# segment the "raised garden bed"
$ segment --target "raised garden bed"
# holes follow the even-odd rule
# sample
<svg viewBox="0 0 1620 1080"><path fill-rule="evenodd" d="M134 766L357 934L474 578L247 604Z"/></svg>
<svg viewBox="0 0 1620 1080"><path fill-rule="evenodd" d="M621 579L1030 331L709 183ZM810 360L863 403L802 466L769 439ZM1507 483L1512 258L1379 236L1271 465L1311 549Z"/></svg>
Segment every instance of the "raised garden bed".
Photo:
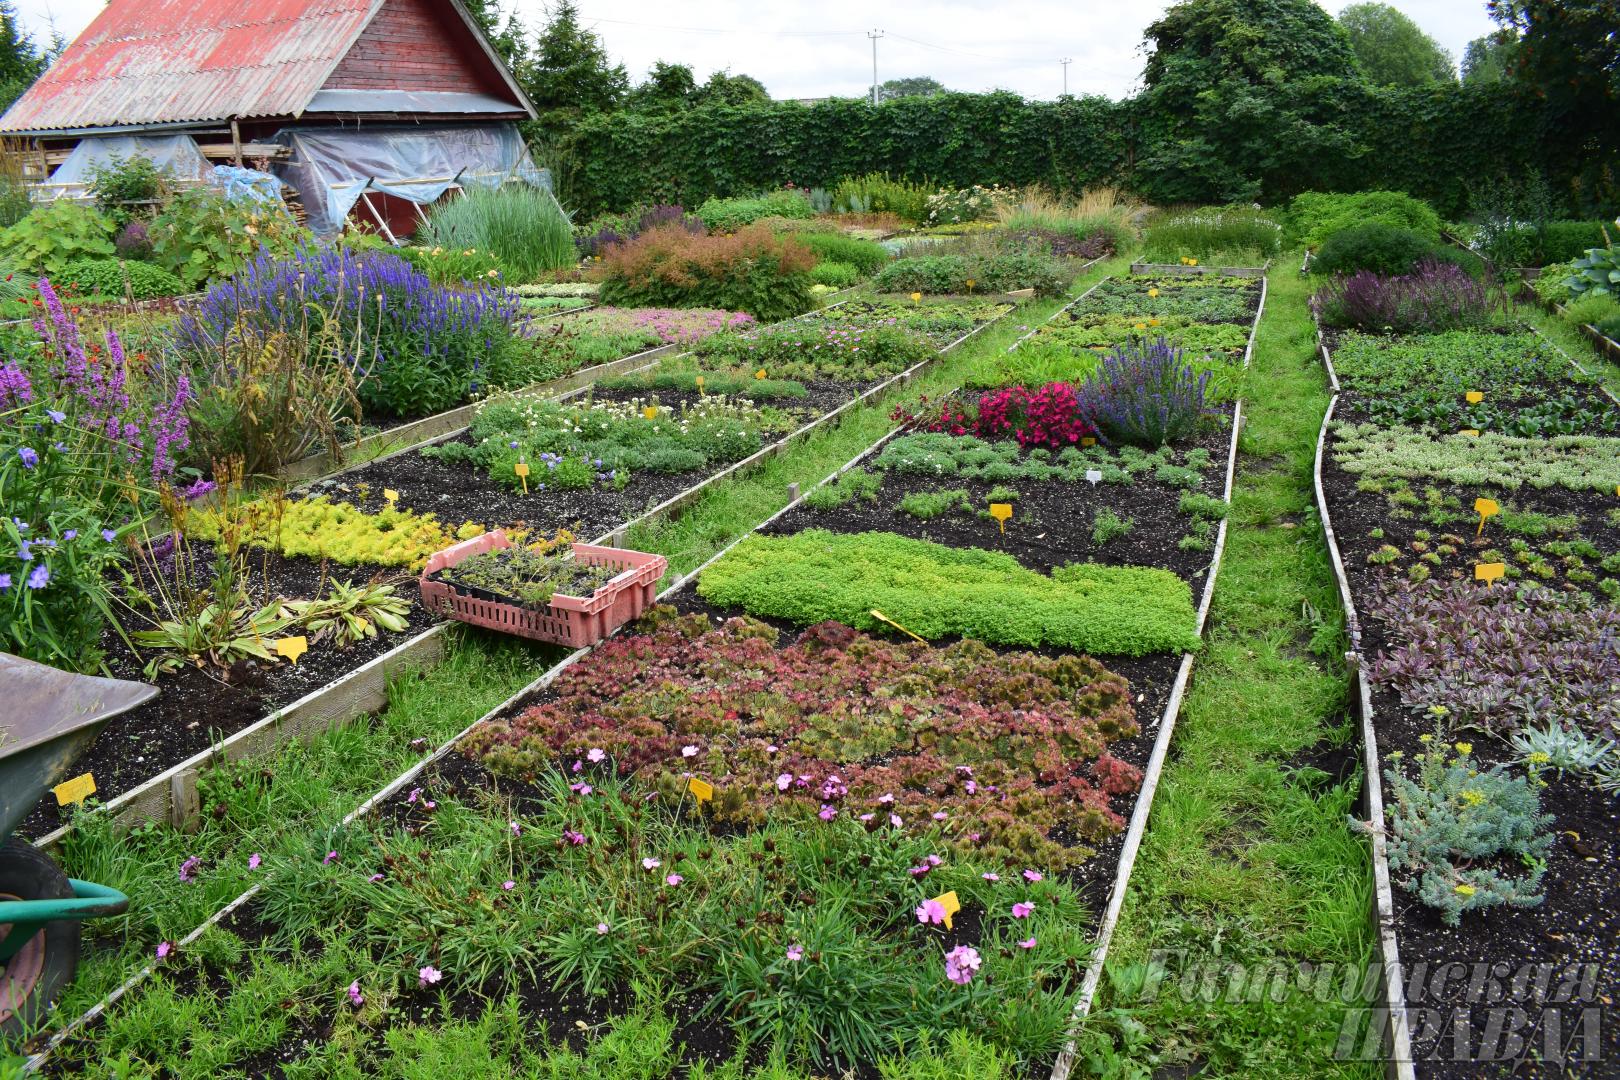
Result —
<svg viewBox="0 0 1620 1080"><path fill-rule="evenodd" d="M1490 336L1426 335L1393 342L1334 335L1321 349L1337 394L1323 425L1317 458L1318 500L1349 617L1368 785L1365 809L1372 834L1380 940L1390 1021L1384 1033L1397 1077L1472 1077L1488 1066L1515 1075L1614 1075L1617 1045L1602 996L1620 975L1614 916L1620 896L1604 867L1614 859L1620 808L1592 768L1564 768L1532 755L1569 740L1531 744L1526 733L1550 727L1613 741L1606 710L1620 693L1620 672L1600 644L1620 621L1620 520L1612 507L1620 449L1612 399L1544 338L1520 332ZM1495 850L1449 851L1450 863L1414 864L1405 853L1419 834L1405 805L1419 788L1444 791L1437 755L1459 769L1463 790L1446 803L1453 815L1502 815L1501 791L1529 792L1528 804L1551 819L1523 818ZM1505 1020L1522 1032L1522 1045L1500 1041ZM1430 978L1459 963L1466 977ZM1510 889L1518 903L1484 903ZM1470 992L1469 978L1503 991ZM1492 499L1482 524L1475 499ZM1426 882L1414 865L1434 865ZM1483 399L1469 403L1477 379Z"/></svg>

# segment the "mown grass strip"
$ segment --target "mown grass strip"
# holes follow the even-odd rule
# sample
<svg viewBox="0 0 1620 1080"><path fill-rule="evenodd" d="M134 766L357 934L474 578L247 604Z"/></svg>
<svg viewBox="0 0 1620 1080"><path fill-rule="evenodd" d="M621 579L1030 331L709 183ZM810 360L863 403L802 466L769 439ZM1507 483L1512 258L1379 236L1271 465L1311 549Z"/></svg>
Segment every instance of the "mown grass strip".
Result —
<svg viewBox="0 0 1620 1080"><path fill-rule="evenodd" d="M1346 827L1359 785L1345 712L1342 615L1313 508L1311 477L1315 438L1328 398L1306 301L1310 293L1294 258L1276 261L1251 371L1227 545L1205 639L1115 939L1102 1003L1082 1041L1082 1060L1099 1075L1138 1076L1150 1068L1197 1068L1201 1077L1374 1076L1375 1064L1334 1061L1333 1052L1350 1005L1298 978L1298 964L1333 965L1338 975L1371 959L1370 877L1365 848Z"/></svg>

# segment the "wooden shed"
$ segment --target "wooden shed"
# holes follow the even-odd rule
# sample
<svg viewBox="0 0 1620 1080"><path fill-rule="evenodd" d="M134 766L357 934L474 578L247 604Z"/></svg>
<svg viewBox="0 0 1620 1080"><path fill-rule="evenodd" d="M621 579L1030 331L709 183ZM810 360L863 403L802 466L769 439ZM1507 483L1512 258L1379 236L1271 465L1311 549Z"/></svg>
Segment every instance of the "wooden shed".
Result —
<svg viewBox="0 0 1620 1080"><path fill-rule="evenodd" d="M216 164L267 168L292 187L317 233L335 232L350 216L399 233L411 231L422 208L457 186L494 185L515 178L544 183L517 130L517 122L535 117L533 107L459 0L111 0L104 10L0 120L0 136L26 140L30 178L40 184L40 197L74 196L96 163L137 152L159 159L184 179L209 180Z"/></svg>

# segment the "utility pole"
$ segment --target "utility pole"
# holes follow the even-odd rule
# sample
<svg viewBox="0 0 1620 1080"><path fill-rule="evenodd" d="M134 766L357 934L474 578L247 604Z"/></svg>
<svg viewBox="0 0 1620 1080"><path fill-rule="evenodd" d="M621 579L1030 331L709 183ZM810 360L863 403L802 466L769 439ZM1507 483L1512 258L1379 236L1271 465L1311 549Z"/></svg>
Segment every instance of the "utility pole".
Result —
<svg viewBox="0 0 1620 1080"><path fill-rule="evenodd" d="M873 65L872 88L872 103L875 107L879 102L879 94L877 72L877 40L885 35L881 30L874 29L866 34L872 42L872 61Z"/></svg>
<svg viewBox="0 0 1620 1080"><path fill-rule="evenodd" d="M1063 58L1058 62L1062 65L1063 75L1063 96L1068 96L1067 70L1069 64L1073 62L1071 58Z"/></svg>

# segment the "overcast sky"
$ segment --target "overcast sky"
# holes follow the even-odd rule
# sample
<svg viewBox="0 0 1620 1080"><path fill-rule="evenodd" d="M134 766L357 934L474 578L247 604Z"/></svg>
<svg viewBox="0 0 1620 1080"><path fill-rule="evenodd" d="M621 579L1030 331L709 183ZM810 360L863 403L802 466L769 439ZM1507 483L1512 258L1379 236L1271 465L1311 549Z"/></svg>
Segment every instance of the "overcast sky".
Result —
<svg viewBox="0 0 1620 1080"><path fill-rule="evenodd" d="M1009 89L1033 98L1055 98L1063 88L1062 58L1068 57L1069 92L1124 96L1135 88L1142 67L1142 32L1169 4L1126 0L1028 0L996 10L981 0L891 0L880 5L860 0L822 0L817 4L762 4L755 0L689 0L680 4L647 0L578 0L582 15L638 82L656 59L691 64L700 82L717 69L753 75L777 98L855 95L870 90L872 61L868 30L879 29L886 35L878 43L878 80L928 74L955 90ZM1482 0L1393 0L1395 5L1460 60L1465 43L1494 29ZM43 43L52 27L71 40L103 6L100 0L15 0L25 26ZM545 0L503 0L531 28L544 21ZM1330 0L1322 6L1336 13L1346 0Z"/></svg>

